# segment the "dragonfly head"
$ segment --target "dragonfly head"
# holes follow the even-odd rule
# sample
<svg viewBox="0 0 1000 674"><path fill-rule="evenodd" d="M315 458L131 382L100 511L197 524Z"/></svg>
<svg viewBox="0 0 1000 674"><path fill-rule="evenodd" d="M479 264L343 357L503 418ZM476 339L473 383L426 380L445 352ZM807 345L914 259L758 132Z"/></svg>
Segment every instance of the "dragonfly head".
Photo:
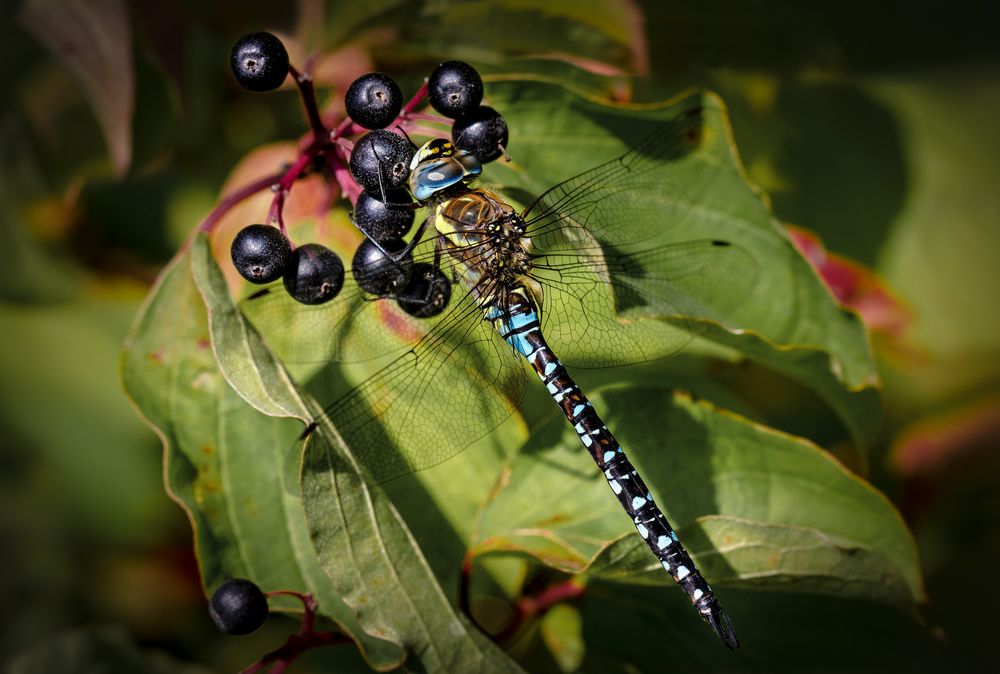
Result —
<svg viewBox="0 0 1000 674"><path fill-rule="evenodd" d="M448 140L439 138L431 140L418 149L411 162L409 184L412 195L418 201L425 201L441 190L463 181L470 181L482 173L482 165L470 152L457 148Z"/></svg>

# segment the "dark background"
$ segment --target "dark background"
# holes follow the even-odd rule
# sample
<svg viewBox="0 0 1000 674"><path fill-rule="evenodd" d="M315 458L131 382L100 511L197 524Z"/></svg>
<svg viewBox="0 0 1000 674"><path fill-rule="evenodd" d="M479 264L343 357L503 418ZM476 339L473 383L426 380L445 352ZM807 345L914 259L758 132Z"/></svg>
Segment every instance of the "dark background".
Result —
<svg viewBox="0 0 1000 674"><path fill-rule="evenodd" d="M919 544L930 599L923 626L873 606L866 622L858 603L791 595L767 599L792 612L828 611L845 619L840 629L812 637L832 642L844 657L811 659L790 643L789 669L822 671L942 668L969 671L993 664L991 609L1000 594L991 577L1000 559L1000 453L1000 276L995 259L1000 246L1000 131L1000 41L996 41L997 11L990 3L816 3L773 2L647 3L643 7L650 71L635 81L634 100L664 99L687 86L709 86L725 98L748 176L770 195L777 218L817 232L830 250L874 268L913 317L906 329L872 334L885 385L886 411L883 435L870 452L871 478L899 507ZM220 671L235 671L280 642L295 624L279 618L247 641L218 636L205 613L186 517L163 491L159 440L136 417L117 380L118 354L132 318L156 273L213 203L226 174L244 153L262 143L296 137L305 130L294 93L249 97L232 82L226 63L232 41L247 30L296 31L296 18L317 11L314 3L145 2L128 5L135 87L131 163L121 176L114 171L94 110L70 69L14 19L2 22L0 48L6 86L0 114L0 335L0 554L3 561L0 661L64 640L70 627L105 625L100 642L125 671L141 671L139 649L154 649ZM326 44L352 44L411 91L435 56L474 59L477 40L500 54L512 38L502 24L436 25L431 3L402 2L360 28L327 29ZM319 653L293 671L322 671ZM503 70L503 62L485 58L484 72ZM370 38L372 24L393 29ZM334 1L327 13L345 11Z"/></svg>

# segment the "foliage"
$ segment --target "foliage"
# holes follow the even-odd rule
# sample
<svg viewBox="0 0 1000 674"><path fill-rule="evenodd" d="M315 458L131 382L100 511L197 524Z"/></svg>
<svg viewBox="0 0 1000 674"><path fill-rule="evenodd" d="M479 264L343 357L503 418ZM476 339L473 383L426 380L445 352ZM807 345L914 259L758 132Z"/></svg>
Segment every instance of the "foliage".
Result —
<svg viewBox="0 0 1000 674"><path fill-rule="evenodd" d="M3 530L16 543L8 583L19 592L0 658L21 650L15 671L73 671L93 662L134 669L199 671L144 651L165 643L175 654L230 671L254 660L294 627L273 618L263 634L235 642L213 637L200 592L228 576L247 576L266 588L312 591L324 617L354 643L313 653L293 671L392 669L622 671L663 669L662 646L678 669L865 670L981 667L986 622L976 609L994 600L996 465L982 449L995 447L1000 333L990 310L998 279L988 257L995 248L997 149L987 130L998 93L992 41L970 39L927 50L919 6L904 18L848 5L821 23L787 2L747 18L739 8L720 9L725 26L689 8L604 1L582 3L452 2L300 3L294 11L121 2L63 3L29 0L19 14L21 27L0 49L20 64L0 129L2 240L11 255L0 276L6 351L0 362L5 457ZM218 197L296 156L292 141L306 128L292 91L261 97L237 92L227 73L228 49L242 31L279 27L296 65L311 53L322 100L336 116L347 83L366 69L390 71L410 93L439 59L465 58L486 74L486 103L505 113L514 163L489 165L486 180L520 204L560 179L617 155L685 100L702 100L708 111L703 147L677 166L677 184L693 216L683 228L713 223L753 256L758 272L749 299L723 323L702 320L701 338L672 359L607 371L573 371L625 445L732 615L745 646L733 656L719 645L644 549L543 391L530 391L519 413L451 461L385 485L371 485L332 425L297 441L303 420L366 373L364 364L325 365L323 338L304 360L293 316L274 315L248 322L232 302L243 294L224 252L238 227L264 217L270 195L247 199L209 237L188 235ZM345 252L357 244L344 201L317 218L323 187L312 177L295 185L287 216L296 240L321 240ZM137 312L120 364L127 393L163 441L165 486L193 527L198 577L189 576L191 530L159 486L160 456L113 382L115 351ZM515 609L563 588L565 599L530 614L517 634L505 632ZM125 622L141 645L115 630L57 631L94 620ZM965 34L954 11L934 34ZM968 570L962 596L953 591L956 564ZM953 649L932 639L927 623L948 633ZM460 606L467 590L471 615L500 645L473 625ZM72 57L80 43L96 45L83 60ZM153 274L180 247L141 302ZM280 610L294 615L297 603L275 601ZM783 220L802 227L790 240Z"/></svg>
<svg viewBox="0 0 1000 674"><path fill-rule="evenodd" d="M359 642L375 668L396 665L404 652L430 670L495 669L512 665L448 601L432 572L406 523L407 514L380 488L367 482L357 456L372 449L347 446L327 419L301 444L268 417L317 418L318 405L305 378L294 383L282 363L281 343L328 340L323 330L304 332L292 313L267 314L254 326L238 312L204 235L199 235L179 255L153 292L125 349L125 385L154 426L166 435L168 484L192 515L205 582L212 586L227 577L250 575L261 585L322 592L321 609ZM702 529L698 558L716 584L773 585L878 599L912 612L923 594L913 543L892 506L854 479L833 477L818 449L765 432L712 406L679 404L679 416L663 435L663 391L632 399L631 412L614 426L636 453L653 490L673 496L663 501L682 532ZM740 332L712 323L703 338L782 370L835 401L863 394L876 377L858 318L842 310L771 218L757 195L741 176L720 104L708 96L703 143L673 170L687 211L678 235L691 237L706 229L744 248L757 263L751 298L731 320ZM479 508L482 544L471 548L466 559L474 564L478 554L526 553L552 569L622 582L670 583L637 542L606 490L602 476L580 451L566 456L560 435L533 424L527 445L494 463L483 476L494 487L464 494L465 512L450 514L472 522ZM642 125L673 117L684 102L639 114L586 102L559 88L512 81L490 90L524 140L519 161L497 175L514 190L582 170L594 156L615 156ZM420 483L425 501L443 510L454 484L464 484L462 463L445 463ZM878 414L876 395L844 412L847 427L864 430ZM620 326L652 354L663 331L637 331L641 323ZM345 331L387 331L394 321L355 321ZM650 195L652 213L666 216L670 207ZM290 557L273 535L288 530ZM337 246L339 233L333 228L322 243ZM337 374L324 366L321 387ZM571 152L581 138L587 138L586 152ZM303 240L301 230L290 223L292 240ZM440 405L432 396L408 404ZM249 451L264 451L265 461L252 461ZM536 467L559 465L550 477ZM266 340L273 335L280 348L273 353ZM715 498L694 498L710 488Z"/></svg>

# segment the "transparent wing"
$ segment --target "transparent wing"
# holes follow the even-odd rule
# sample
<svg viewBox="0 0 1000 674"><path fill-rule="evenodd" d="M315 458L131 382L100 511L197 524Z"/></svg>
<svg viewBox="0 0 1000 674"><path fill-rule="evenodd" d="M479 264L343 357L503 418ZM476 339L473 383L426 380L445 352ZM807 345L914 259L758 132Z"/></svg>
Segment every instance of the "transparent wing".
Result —
<svg viewBox="0 0 1000 674"><path fill-rule="evenodd" d="M374 479L381 482L435 465L453 456L504 421L520 402L524 392L525 374L523 365L489 323L483 320L483 312L467 289L453 294L449 308L423 337L324 410Z"/></svg>
<svg viewBox="0 0 1000 674"><path fill-rule="evenodd" d="M398 307L392 298L380 299L361 290L354 282L352 272L348 268L343 289L333 300L321 305L305 305L297 302L288 295L280 281L265 287L248 288L249 294L237 303L237 308L266 336L269 346L285 364L299 374L312 372L331 362L356 363L372 361L393 353L400 355L422 339L437 321L412 317ZM426 234L413 253L413 263L433 263L435 259L434 248L438 236ZM440 269L449 277L454 276L453 261L443 256L439 261Z"/></svg>
<svg viewBox="0 0 1000 674"><path fill-rule="evenodd" d="M709 321L722 321L748 295L756 280L756 267L751 255L703 226L691 227L692 192L699 187L698 176L675 168L698 148L702 121L699 108L676 117L631 152L564 182L545 193L523 212L536 253L534 276L543 288L542 319L547 337L565 363L588 366L605 366L658 358L679 349ZM371 301L358 291L349 277L342 296L318 309L296 305L279 291L242 303L244 311L272 324L266 338L284 343L278 354L285 360L362 362L361 384L340 395L321 395L320 400L334 400L324 411L376 481L384 481L438 464L454 455L504 421L522 399L525 383L524 364L486 321L469 287L455 282L448 310L434 319L411 319L390 300ZM416 261L433 261L434 237L428 237L413 254ZM447 276L458 278L450 256L439 259ZM343 370L331 367L329 380L343 377Z"/></svg>
<svg viewBox="0 0 1000 674"><path fill-rule="evenodd" d="M584 367L606 367L660 358L677 351L712 323L722 323L750 295L758 275L757 263L748 252L725 239L725 230L714 225L712 218L701 216L693 195L710 187L712 167L698 161L695 152L701 144L703 120L701 107L691 107L656 130L651 136L622 156L562 182L540 196L522 214L537 255L533 275L543 287L543 329L554 349L566 363Z"/></svg>

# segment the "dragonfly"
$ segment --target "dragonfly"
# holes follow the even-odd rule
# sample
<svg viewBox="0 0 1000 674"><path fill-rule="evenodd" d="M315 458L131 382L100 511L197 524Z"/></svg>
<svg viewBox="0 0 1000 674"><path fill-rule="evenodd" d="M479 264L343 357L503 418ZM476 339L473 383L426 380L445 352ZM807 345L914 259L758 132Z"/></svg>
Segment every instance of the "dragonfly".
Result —
<svg viewBox="0 0 1000 674"><path fill-rule="evenodd" d="M757 270L752 256L740 246L689 226L694 205L678 178L675 164L698 149L704 124L704 108L692 104L624 154L555 185L518 211L496 192L472 185L483 169L473 156L440 139L425 144L414 156L409 189L429 212L411 244L414 260L449 280L447 307L433 318L417 319L399 312L387 296L374 298L349 287L328 306L275 309L276 294L259 293L242 305L259 320L273 310L281 311L286 354L306 360L365 361L388 355L369 377L323 409L376 483L440 464L495 428L517 409L532 369L573 428L652 554L688 596L697 611L730 650L740 645L731 621L622 447L566 367L597 368L644 362L677 352L710 323L723 323L751 292Z"/></svg>

